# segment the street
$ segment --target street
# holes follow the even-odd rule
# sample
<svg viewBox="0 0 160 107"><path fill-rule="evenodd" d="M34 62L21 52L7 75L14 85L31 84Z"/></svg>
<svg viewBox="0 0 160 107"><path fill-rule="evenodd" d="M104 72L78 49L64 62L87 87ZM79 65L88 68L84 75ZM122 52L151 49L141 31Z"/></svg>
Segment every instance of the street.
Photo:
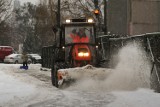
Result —
<svg viewBox="0 0 160 107"><path fill-rule="evenodd" d="M142 88L130 91L131 90L108 91L107 88L101 86L103 85L98 84L94 81L89 80L89 79L84 82L79 82L79 85L77 84L65 89L58 89L54 87L51 85L50 76L50 71L40 71L40 67L42 67L38 64L33 64L29 65L29 70L23 70L19 69L20 64L0 64L0 73L1 77L0 82L0 89L1 87L0 94L1 95L0 102L0 106L3 107L76 107L116 107L151 107L159 107L160 103L160 98L158 93L155 93L151 90L147 88ZM93 85L93 82L97 84Z"/></svg>

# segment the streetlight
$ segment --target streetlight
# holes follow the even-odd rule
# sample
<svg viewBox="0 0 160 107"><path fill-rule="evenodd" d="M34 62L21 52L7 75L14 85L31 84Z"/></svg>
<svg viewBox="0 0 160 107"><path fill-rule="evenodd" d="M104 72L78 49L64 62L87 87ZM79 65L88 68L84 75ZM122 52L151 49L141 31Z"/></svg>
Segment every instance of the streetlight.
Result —
<svg viewBox="0 0 160 107"><path fill-rule="evenodd" d="M104 34L106 35L108 30L107 25L107 4L108 0L104 0Z"/></svg>
<svg viewBox="0 0 160 107"><path fill-rule="evenodd" d="M108 0L103 0L104 4L104 26L103 30L105 35L106 35L108 30L107 25L107 4ZM95 7L94 14L95 14L98 21L99 25L101 24L100 18L99 14L100 16L100 12L98 4L99 3L98 0L94 0Z"/></svg>
<svg viewBox="0 0 160 107"><path fill-rule="evenodd" d="M57 17L57 25L59 29L60 27L60 20L61 22L60 17L61 17L60 12L60 6L61 0L58 0L58 9L56 10L58 10L57 14L58 12Z"/></svg>

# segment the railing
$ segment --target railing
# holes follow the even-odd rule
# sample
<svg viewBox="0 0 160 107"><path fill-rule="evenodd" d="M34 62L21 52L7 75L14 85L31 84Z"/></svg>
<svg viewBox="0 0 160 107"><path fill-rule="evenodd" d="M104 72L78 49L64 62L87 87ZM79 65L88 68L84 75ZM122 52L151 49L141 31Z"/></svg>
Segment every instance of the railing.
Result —
<svg viewBox="0 0 160 107"><path fill-rule="evenodd" d="M160 37L156 38L158 37L156 37L151 39L147 38L147 42L151 58L152 66L151 73L151 77L150 75L151 79L151 88L155 90L156 92L160 92L160 63L159 59L158 59L160 55L159 56L160 52L159 48L160 48L159 46L160 42Z"/></svg>
<svg viewBox="0 0 160 107"><path fill-rule="evenodd" d="M129 43L133 43L133 44L138 42L141 43L142 46L146 52L147 53L148 53L150 57L149 58L152 64L151 73L150 78L151 76L151 88L155 90L156 92L160 92L160 60L157 58L160 58L160 33L158 32L155 33L151 33L139 35L137 35L126 37L119 37L117 38L105 35L100 37L99 36L102 46L103 54L101 55L104 55L103 58L109 60L108 66L113 68L117 65L116 64L115 62L119 63L117 62L119 61L114 61L118 59L117 58L116 54L118 53L119 49L120 49L124 46Z"/></svg>

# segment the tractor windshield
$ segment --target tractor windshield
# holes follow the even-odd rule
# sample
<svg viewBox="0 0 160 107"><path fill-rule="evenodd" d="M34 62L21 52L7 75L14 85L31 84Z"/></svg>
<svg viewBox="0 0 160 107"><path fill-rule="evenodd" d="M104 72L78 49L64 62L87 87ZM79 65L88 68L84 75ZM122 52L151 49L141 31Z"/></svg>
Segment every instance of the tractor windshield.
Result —
<svg viewBox="0 0 160 107"><path fill-rule="evenodd" d="M94 43L95 42L94 35L93 27L89 26L86 27L85 25L85 27L81 26L76 27L74 26L75 27L71 26L73 27L67 26L69 27L65 27L65 38L66 44L73 43Z"/></svg>

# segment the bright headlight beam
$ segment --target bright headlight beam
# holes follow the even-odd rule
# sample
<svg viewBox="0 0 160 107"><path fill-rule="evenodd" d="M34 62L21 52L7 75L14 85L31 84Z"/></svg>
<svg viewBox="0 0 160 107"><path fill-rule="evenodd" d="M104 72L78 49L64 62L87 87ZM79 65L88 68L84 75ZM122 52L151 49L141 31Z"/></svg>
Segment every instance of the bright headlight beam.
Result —
<svg viewBox="0 0 160 107"><path fill-rule="evenodd" d="M92 23L93 21L93 19L88 19L88 23Z"/></svg>
<svg viewBox="0 0 160 107"><path fill-rule="evenodd" d="M89 56L89 53L84 53L84 56Z"/></svg>
<svg viewBox="0 0 160 107"><path fill-rule="evenodd" d="M66 19L66 23L70 23L72 21L70 19Z"/></svg>
<svg viewBox="0 0 160 107"><path fill-rule="evenodd" d="M89 55L89 53L85 53L82 52L78 53L78 56L81 57L88 57Z"/></svg>
<svg viewBox="0 0 160 107"><path fill-rule="evenodd" d="M78 56L82 57L83 55L84 57L84 53L80 52L79 54L78 52Z"/></svg>

